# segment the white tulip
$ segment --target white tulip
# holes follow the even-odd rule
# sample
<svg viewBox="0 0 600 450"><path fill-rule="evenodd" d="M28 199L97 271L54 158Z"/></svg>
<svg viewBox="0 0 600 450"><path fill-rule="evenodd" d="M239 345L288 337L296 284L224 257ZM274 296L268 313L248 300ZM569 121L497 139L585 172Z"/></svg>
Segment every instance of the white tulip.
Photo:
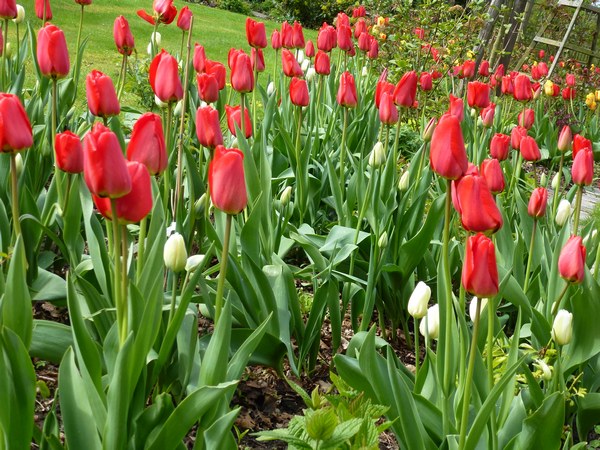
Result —
<svg viewBox="0 0 600 450"><path fill-rule="evenodd" d="M558 312L554 320L552 328L552 337L557 345L566 345L570 343L572 336L572 324L573 314L566 310L562 309L558 311Z"/></svg>
<svg viewBox="0 0 600 450"><path fill-rule="evenodd" d="M566 199L562 199L559 204L557 210L556 216L555 218L556 224L562 227L568 220L570 216L572 211L570 202Z"/></svg>
<svg viewBox="0 0 600 450"><path fill-rule="evenodd" d="M410 175L408 170L407 171L406 169L400 178L398 185L398 189L403 192L407 190L409 186L410 180Z"/></svg>
<svg viewBox="0 0 600 450"><path fill-rule="evenodd" d="M267 89L267 95L270 96L275 92L275 85L273 81L272 81L268 84Z"/></svg>
<svg viewBox="0 0 600 450"><path fill-rule="evenodd" d="M307 71L306 72L306 80L307 82L311 82L315 77L316 76L316 72L314 67L309 67Z"/></svg>
<svg viewBox="0 0 600 450"><path fill-rule="evenodd" d="M170 236L165 244L163 254L165 266L174 272L180 272L185 269L187 262L187 253L184 240L182 235L176 232Z"/></svg>
<svg viewBox="0 0 600 450"><path fill-rule="evenodd" d="M19 4L16 5L17 11L17 16L11 20L16 24L18 24L22 23L25 17L25 10L23 6Z"/></svg>
<svg viewBox="0 0 600 450"><path fill-rule="evenodd" d="M437 339L439 335L439 306L440 305L436 304L431 307L428 310L424 320L421 321L419 328L420 333L424 336L427 336L431 339Z"/></svg>
<svg viewBox="0 0 600 450"><path fill-rule="evenodd" d="M431 289L428 285L421 281L419 281L416 286L411 295L409 299L407 309L410 315L415 318L420 319L424 317L427 313L427 309L428 303L431 297Z"/></svg>
<svg viewBox="0 0 600 450"><path fill-rule="evenodd" d="M200 265L203 261L205 257L205 255L201 254L197 254L199 255L193 255L187 258L187 261L185 267L185 271L188 272L192 272L196 270Z"/></svg>
<svg viewBox="0 0 600 450"><path fill-rule="evenodd" d="M477 303L480 302L480 318L483 313L484 309L486 306L488 302L488 298L482 298L480 301L475 295L469 305L469 315L473 323L475 320Z"/></svg>
<svg viewBox="0 0 600 450"><path fill-rule="evenodd" d="M386 156L384 151L384 147L382 142L378 141L374 146L371 153L369 157L369 165L374 168L378 168L384 164L386 159Z"/></svg>

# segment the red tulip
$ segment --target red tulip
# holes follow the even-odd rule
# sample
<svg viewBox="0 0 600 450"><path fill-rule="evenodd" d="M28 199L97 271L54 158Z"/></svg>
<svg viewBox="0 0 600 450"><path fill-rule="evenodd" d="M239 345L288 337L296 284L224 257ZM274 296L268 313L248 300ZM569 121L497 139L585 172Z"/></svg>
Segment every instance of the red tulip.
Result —
<svg viewBox="0 0 600 450"><path fill-rule="evenodd" d="M308 86L306 80L294 77L290 83L290 99L292 103L297 106L302 107L309 105L309 97Z"/></svg>
<svg viewBox="0 0 600 450"><path fill-rule="evenodd" d="M537 161L541 159L541 154L537 143L533 137L525 135L522 139L520 143L520 147L519 149L524 159L528 161Z"/></svg>
<svg viewBox="0 0 600 450"><path fill-rule="evenodd" d="M353 48L352 37L352 33L350 27L345 25L338 25L337 32L337 45L340 49L345 51L349 51Z"/></svg>
<svg viewBox="0 0 600 450"><path fill-rule="evenodd" d="M416 96L417 82L417 76L415 71L410 71L405 73L397 84L393 94L394 102L399 106L412 107L415 101Z"/></svg>
<svg viewBox="0 0 600 450"><path fill-rule="evenodd" d="M542 49L540 49L538 55L539 59L543 59L545 56L545 51Z"/></svg>
<svg viewBox="0 0 600 450"><path fill-rule="evenodd" d="M495 253L495 248L491 239L480 233L468 238L465 251L465 257L462 272L462 283L466 291L481 298L487 298L495 296L499 290L498 274Z"/></svg>
<svg viewBox="0 0 600 450"><path fill-rule="evenodd" d="M575 88L571 87L565 87L561 92L561 94L564 100L571 100L575 98L576 96L576 92Z"/></svg>
<svg viewBox="0 0 600 450"><path fill-rule="evenodd" d="M196 116L196 131L199 142L202 146L212 149L219 145L223 145L223 138L220 126L220 119L218 110L215 109L210 106L207 106L198 108Z"/></svg>
<svg viewBox="0 0 600 450"><path fill-rule="evenodd" d="M248 43L251 47L258 48L266 48L267 44L265 24L261 22L257 22L250 18L247 18L246 23L246 35Z"/></svg>
<svg viewBox="0 0 600 450"><path fill-rule="evenodd" d="M353 108L357 106L357 94L354 77L346 70L341 76L340 83L336 99L338 104L345 107Z"/></svg>
<svg viewBox="0 0 600 450"><path fill-rule="evenodd" d="M493 194L497 194L505 190L505 182L504 175L499 162L497 159L485 159L481 164L481 173L484 178L489 189Z"/></svg>
<svg viewBox="0 0 600 450"><path fill-rule="evenodd" d="M370 48L366 56L370 59L375 59L378 57L379 51L379 45L377 39L371 37L370 44Z"/></svg>
<svg viewBox="0 0 600 450"><path fill-rule="evenodd" d="M464 78L470 79L474 77L475 75L475 61L471 60L467 60L463 63L462 70L462 74Z"/></svg>
<svg viewBox="0 0 600 450"><path fill-rule="evenodd" d="M282 47L281 36L278 30L274 30L271 36L271 45L274 50L278 50Z"/></svg>
<svg viewBox="0 0 600 450"><path fill-rule="evenodd" d="M354 26L354 39L358 39L362 33L367 33L367 28L365 20L361 18L357 20Z"/></svg>
<svg viewBox="0 0 600 450"><path fill-rule="evenodd" d="M210 163L209 168L209 181L210 193L213 204L218 208L228 214L237 214L243 210L247 204L247 195L244 172L243 161L244 156L242 152L236 149L227 149L222 146L218 146L215 150L214 157Z"/></svg>
<svg viewBox="0 0 600 450"><path fill-rule="evenodd" d="M250 56L251 64L254 71L259 72L263 72L265 69L265 64L264 55L262 49L258 48L252 48Z"/></svg>
<svg viewBox="0 0 600 450"><path fill-rule="evenodd" d="M392 95L388 92L384 92L381 97L379 107L379 117L381 122L387 125L392 125L398 122L399 117L398 113L398 109L394 103Z"/></svg>
<svg viewBox="0 0 600 450"><path fill-rule="evenodd" d="M543 187L539 187L534 189L531 195L528 205L528 214L535 219L543 217L545 213L547 207L548 195L548 191Z"/></svg>
<svg viewBox="0 0 600 450"><path fill-rule="evenodd" d="M413 34L419 38L421 40L423 40L425 36L425 31L424 29L419 27L415 27L413 30Z"/></svg>
<svg viewBox="0 0 600 450"><path fill-rule="evenodd" d="M501 81L505 73L504 66L503 64L499 64L496 69L494 73L494 77L496 80L497 81Z"/></svg>
<svg viewBox="0 0 600 450"><path fill-rule="evenodd" d="M179 76L177 60L163 49L152 61L149 68L149 82L156 96L165 103L176 102L182 99L183 95L183 90Z"/></svg>
<svg viewBox="0 0 600 450"><path fill-rule="evenodd" d="M135 46L134 38L131 32L128 22L124 16L120 16L115 19L113 30L113 34L115 43L119 53L125 55L131 55Z"/></svg>
<svg viewBox="0 0 600 450"><path fill-rule="evenodd" d="M489 61L485 60L483 60L480 65L479 68L478 72L480 76L485 77L489 77L490 75L489 69L490 67Z"/></svg>
<svg viewBox="0 0 600 450"><path fill-rule="evenodd" d="M350 24L349 17L343 12L339 12L336 19L336 25L339 29L340 26L349 26Z"/></svg>
<svg viewBox="0 0 600 450"><path fill-rule="evenodd" d="M337 33L334 27L330 25L324 24L321 28L318 35L317 42L317 48L322 51L327 53L337 46Z"/></svg>
<svg viewBox="0 0 600 450"><path fill-rule="evenodd" d="M577 152L574 158L572 168L572 178L574 184L581 185L590 185L593 179L594 159L592 148L584 148Z"/></svg>
<svg viewBox="0 0 600 450"><path fill-rule="evenodd" d="M450 104L448 113L458 118L459 121L462 122L464 115L464 104L462 98L456 97L455 98L451 93L449 97Z"/></svg>
<svg viewBox="0 0 600 450"><path fill-rule="evenodd" d="M558 267L561 277L570 282L580 283L584 280L586 261L586 249L580 236L571 236L562 249L558 261Z"/></svg>
<svg viewBox="0 0 600 450"><path fill-rule="evenodd" d="M462 132L459 119L451 114L444 114L441 118L433 133L431 141L430 160L431 168L439 175L448 179L457 179L463 176L467 169L468 164Z"/></svg>
<svg viewBox="0 0 600 450"><path fill-rule="evenodd" d="M432 77L430 73L428 72L422 72L420 76L419 81L420 86L423 91L429 91L433 89L432 81Z"/></svg>
<svg viewBox="0 0 600 450"><path fill-rule="evenodd" d="M366 53L370 50L372 37L373 36L369 35L366 31L362 33L361 34L358 39L358 44L359 50Z"/></svg>
<svg viewBox="0 0 600 450"><path fill-rule="evenodd" d="M353 8L352 15L353 18L364 17L365 17L366 13L366 11L365 6L361 5L361 6Z"/></svg>
<svg viewBox="0 0 600 450"><path fill-rule="evenodd" d="M516 101L530 101L533 96L533 92L530 80L528 76L524 74L519 74L514 80L514 90L513 95Z"/></svg>
<svg viewBox="0 0 600 450"><path fill-rule="evenodd" d="M229 53L228 51L227 63L230 70L231 70L233 66L238 55L245 52L241 49L230 48Z"/></svg>
<svg viewBox="0 0 600 450"><path fill-rule="evenodd" d="M567 74L566 77L565 76L567 86L572 87L574 87L576 83L575 75L571 74Z"/></svg>
<svg viewBox="0 0 600 450"><path fill-rule="evenodd" d="M89 111L94 115L102 118L120 114L120 106L112 79L98 70L94 70L86 76L86 94Z"/></svg>
<svg viewBox="0 0 600 450"><path fill-rule="evenodd" d="M579 134L576 134L573 138L572 148L573 150L573 158L575 158L578 152L583 149L587 148L592 149L592 143L590 140Z"/></svg>
<svg viewBox="0 0 600 450"><path fill-rule="evenodd" d="M0 152L11 152L20 151L33 146L32 128L26 112L20 100L16 95L5 93L0 93Z"/></svg>
<svg viewBox="0 0 600 450"><path fill-rule="evenodd" d="M38 30L37 58L40 71L44 76L55 78L60 78L64 77L69 73L70 67L68 51L65 37L63 31L54 25L47 24Z"/></svg>
<svg viewBox="0 0 600 450"><path fill-rule="evenodd" d="M231 133L236 137L236 125L240 130L242 129L241 114L241 106L237 106L233 107L228 105L225 106L227 119L228 127ZM246 140L252 136L252 126L248 108L244 108L244 128Z"/></svg>
<svg viewBox="0 0 600 450"><path fill-rule="evenodd" d="M82 6L89 5L92 3L92 0L75 0L76 3L82 5Z"/></svg>
<svg viewBox="0 0 600 450"><path fill-rule="evenodd" d="M480 175L466 175L455 182L456 192L455 207L460 215L463 228L468 231L477 232L496 232L503 226L503 220L494 198L484 176ZM496 162L500 175L494 174L490 178L502 178L502 184L498 180L494 180L495 188L504 183L501 170L497 160L488 160Z"/></svg>
<svg viewBox="0 0 600 450"><path fill-rule="evenodd" d="M481 109L480 115L482 120L482 125L485 127L491 127L493 124L495 114L495 110L496 106L494 103L490 103L486 108Z"/></svg>
<svg viewBox="0 0 600 450"><path fill-rule="evenodd" d="M115 200L117 217L120 224L136 223L139 222L150 213L153 204L151 180L148 170L143 164L135 161L129 161L126 165L126 169L131 179L131 189L129 193ZM100 197L94 194L93 200L100 213L109 220L113 220L112 213L111 199Z"/></svg>
<svg viewBox="0 0 600 450"><path fill-rule="evenodd" d="M153 0L153 9L159 18L159 22L163 23L168 24L172 23L175 18L177 14L177 9L173 4L173 0Z"/></svg>
<svg viewBox="0 0 600 450"><path fill-rule="evenodd" d="M217 101L219 97L219 91L218 82L215 76L206 73L202 73L197 75L198 91L200 99L207 103L213 103Z"/></svg>
<svg viewBox="0 0 600 450"><path fill-rule="evenodd" d="M330 60L328 54L320 50L319 50L315 57L315 63L314 65L316 73L322 75L330 75Z"/></svg>
<svg viewBox="0 0 600 450"><path fill-rule="evenodd" d="M151 175L156 175L161 173L167 168L168 160L162 123L160 116L153 113L149 112L142 115L136 122L133 127L130 140L127 149L127 159L131 161L136 161L145 165Z"/></svg>
<svg viewBox="0 0 600 450"><path fill-rule="evenodd" d="M376 85L375 96L375 103L377 108L381 107L380 106L381 98L384 92L389 94L393 100L393 94L395 87L395 85L389 82L384 79L380 79Z"/></svg>
<svg viewBox="0 0 600 450"><path fill-rule="evenodd" d="M15 0L2 0L0 3L0 19L14 19L17 15L17 9Z"/></svg>
<svg viewBox="0 0 600 450"><path fill-rule="evenodd" d="M528 108L518 114L518 121L519 125L527 129L528 131L533 126L535 118L535 114L533 109Z"/></svg>
<svg viewBox="0 0 600 450"><path fill-rule="evenodd" d="M480 82L478 81L468 82L467 91L467 102L470 107L479 109L487 107L490 103L490 86L486 83Z"/></svg>
<svg viewBox="0 0 600 450"><path fill-rule="evenodd" d="M47 21L52 19L53 17L52 11L50 5L50 0L35 0L35 12L37 17L41 20L45 20Z"/></svg>
<svg viewBox="0 0 600 450"><path fill-rule="evenodd" d="M548 74L548 68L545 62L539 62L537 65L540 76L542 78L546 77Z"/></svg>
<svg viewBox="0 0 600 450"><path fill-rule="evenodd" d="M96 123L84 139L84 179L91 193L101 197L119 198L125 195L131 191L132 185L126 162L117 137L112 131L100 123Z"/></svg>
<svg viewBox="0 0 600 450"><path fill-rule="evenodd" d="M180 11L177 21L177 27L181 29L183 31L189 31L191 25L191 21L193 14L189 8L188 6L184 6Z"/></svg>
<svg viewBox="0 0 600 450"><path fill-rule="evenodd" d="M83 172L83 151L80 137L68 130L62 133L56 134L55 141L55 152L56 164L59 169L65 172L72 173L79 173Z"/></svg>
<svg viewBox="0 0 600 450"><path fill-rule="evenodd" d="M282 64L283 70L285 75L289 77L299 77L303 76L302 70L298 62L293 54L288 49L284 49L281 54L282 58Z"/></svg>
<svg viewBox="0 0 600 450"><path fill-rule="evenodd" d="M301 24L296 21L295 21L292 28L292 39L293 47L297 49L302 49L305 45L305 41Z"/></svg>
<svg viewBox="0 0 600 450"><path fill-rule="evenodd" d="M503 76L501 79L501 93L504 95L512 95L514 92L514 83L513 79L509 76Z"/></svg>
<svg viewBox="0 0 600 450"><path fill-rule="evenodd" d="M206 56L204 47L200 44L196 43L194 47L193 64L194 69L198 73L204 73L205 69Z"/></svg>
<svg viewBox="0 0 600 450"><path fill-rule="evenodd" d="M542 74L541 76L537 63L536 65L533 65L531 69L531 78L534 80L538 80L542 78Z"/></svg>
<svg viewBox="0 0 600 450"><path fill-rule="evenodd" d="M523 127L517 126L512 129L511 134L511 147L516 150L519 150L521 146L521 142L523 138L523 137L527 136L527 131L528 130Z"/></svg>
<svg viewBox="0 0 600 450"><path fill-rule="evenodd" d="M504 134L496 133L492 138L490 144L490 155L494 158L500 161L505 161L508 157L509 148L510 142L510 137Z"/></svg>
<svg viewBox="0 0 600 450"><path fill-rule="evenodd" d="M281 36L282 46L287 49L293 48L294 47L293 42L293 29L291 25L286 21L285 20L282 24L281 31Z"/></svg>
<svg viewBox="0 0 600 450"><path fill-rule="evenodd" d="M570 149L572 145L573 139L570 127L568 125L564 125L560 133L558 138L557 147L560 151L564 152ZM591 147L591 141L590 144ZM575 135L578 136L580 135Z"/></svg>
<svg viewBox="0 0 600 450"><path fill-rule="evenodd" d="M315 55L315 48L313 43L312 40L308 40L306 43L304 51L305 55L309 58L313 58Z"/></svg>
<svg viewBox="0 0 600 450"><path fill-rule="evenodd" d="M246 93L251 92L254 88L254 77L252 67L252 63L249 56L243 52L239 52L235 58L232 65L230 75L231 84L233 89L241 93Z"/></svg>

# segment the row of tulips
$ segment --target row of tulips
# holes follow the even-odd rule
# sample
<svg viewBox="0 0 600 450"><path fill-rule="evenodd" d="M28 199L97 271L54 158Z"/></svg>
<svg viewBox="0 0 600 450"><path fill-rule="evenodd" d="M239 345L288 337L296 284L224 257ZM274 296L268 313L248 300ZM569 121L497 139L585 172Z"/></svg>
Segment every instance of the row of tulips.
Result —
<svg viewBox="0 0 600 450"><path fill-rule="evenodd" d="M325 24L318 33L317 50L305 40L300 24L286 24L270 37L284 76L275 68L267 91L257 82L267 41L265 26L248 18L246 29L250 51L232 49L228 54L229 88L224 64L208 59L201 44L192 48L193 14L183 7L177 22L188 41L180 61L152 41L148 81L163 112L139 114L126 147L121 124L119 95L135 43L124 17L116 18L113 32L124 66L116 86L108 76L94 70L85 78L89 118L68 115L72 101L57 88L73 78L63 32L49 23L39 30L35 54L40 73L39 94L24 104L16 95L1 94L0 114L14 122L0 134L3 152L10 154L11 199L4 192L2 202L12 208L12 231L0 226L3 250L12 251L5 275L1 347L12 372L22 371L27 382L2 386L9 394L29 399L16 413L24 425L11 432L7 415L0 416L3 435L25 445L33 428L32 372L27 353L60 362L61 412L68 446L75 448L175 448L195 422L199 422L197 442L209 448L236 447L230 429L238 411L229 406L236 383L249 359L280 368L285 354L293 371L315 367L325 312L330 319L334 351L341 346L341 321L348 308L356 334L346 354L335 356L335 367L346 382L389 407L398 441L405 448L436 448L451 444L459 448L556 447L563 437L554 431L541 437L527 426L539 419L560 426L574 417L568 403L586 390L588 401L576 403L578 434L588 430L599 388L588 380L600 352L596 331L586 326L600 310L592 301L599 285L589 272L583 238L600 256L600 247L589 226L580 227L582 191L593 182L593 145L567 128L560 133L545 119L540 98L526 73L509 74L512 100L503 94L492 101L494 83L505 77L467 83L465 97L449 95L448 112L428 123L417 119L435 77L441 88L452 86L452 78L408 72L391 84L385 70L376 82L369 69L379 45L364 16L338 15L335 27ZM376 308L384 337L401 329L410 343L415 338L416 373L408 372L389 350L377 353L372 318ZM68 300L70 328L32 320L28 284L39 289L36 299ZM544 183L523 174L522 164L542 160L542 150L559 163L551 220L547 220L548 192ZM178 12L171 0L154 0L152 13L137 12L156 29L174 22ZM49 240L59 249L53 258L71 267L66 281L42 267L40 251L50 251ZM424 144L414 153L405 153L404 122L421 123ZM295 277L312 284L314 295L309 317L302 317ZM198 309L216 322L214 334L197 336ZM54 411L46 420L39 444L58 440ZM487 322L481 320L484 302L474 301L472 327L466 320L466 293L486 299ZM560 190L571 148L573 189L565 193ZM410 334L409 314L426 339L425 356L421 363L417 332ZM19 85L11 64L2 64L9 88ZM557 206L562 196L576 199L572 226L568 221L571 205ZM551 377L540 378L533 367L550 367ZM288 256L294 247L303 257L298 267ZM24 160L19 173L18 151L31 147ZM45 118L43 100L50 98L50 121ZM303 47L307 63L297 60ZM15 18L10 7L3 19ZM176 232L167 240L167 225Z"/></svg>

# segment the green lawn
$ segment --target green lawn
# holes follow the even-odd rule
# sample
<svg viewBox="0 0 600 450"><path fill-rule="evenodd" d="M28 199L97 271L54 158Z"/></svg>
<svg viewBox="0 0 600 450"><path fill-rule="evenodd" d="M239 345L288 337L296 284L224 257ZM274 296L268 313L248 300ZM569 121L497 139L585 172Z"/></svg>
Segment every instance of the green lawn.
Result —
<svg viewBox="0 0 600 450"><path fill-rule="evenodd" d="M90 70L97 69L108 74L116 81L120 69L121 57L115 47L113 37L113 24L116 17L122 14L128 20L135 40L139 58L148 58L146 50L153 27L137 16L136 11L143 8L151 14L152 0L95 0L92 4L85 7L84 26L82 36L88 38L82 65L82 81ZM246 39L245 30L246 16L221 10L175 0L178 10L187 4L194 14L193 42L198 42L204 46L208 58L226 63L228 51L232 47L249 49ZM80 6L72 0L50 0L54 17L52 22L65 31L72 62L74 59L80 13ZM175 21L168 26L160 25L159 30L162 36L162 47L173 54L179 54L182 34ZM20 0L26 11L26 21L30 22L36 31L42 22L34 14L34 0ZM265 51L266 73L271 73L274 61L274 52L269 46ZM265 20L268 38L273 30L280 27L279 23ZM305 39L316 39L316 31L307 30ZM8 31L14 36L15 25L11 23Z"/></svg>

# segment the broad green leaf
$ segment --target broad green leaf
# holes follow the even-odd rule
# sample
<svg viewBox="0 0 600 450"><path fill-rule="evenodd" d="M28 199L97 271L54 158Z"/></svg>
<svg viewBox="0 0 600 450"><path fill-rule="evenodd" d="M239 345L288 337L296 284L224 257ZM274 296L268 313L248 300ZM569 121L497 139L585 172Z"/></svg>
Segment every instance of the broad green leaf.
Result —
<svg viewBox="0 0 600 450"><path fill-rule="evenodd" d="M560 449L562 428L565 418L565 400L563 396L560 392L556 392L546 398L541 407L526 419L523 423L523 429L517 438L513 448L521 450L532 449Z"/></svg>
<svg viewBox="0 0 600 450"><path fill-rule="evenodd" d="M33 326L32 341L29 350L30 355L58 365L62 359L67 349L73 345L73 341L71 327L57 322L45 320L33 320Z"/></svg>
<svg viewBox="0 0 600 450"><path fill-rule="evenodd" d="M31 342L33 322L31 299L26 279L26 270L27 262L25 258L24 246L22 237L19 237L16 242L6 279L6 288L2 304L2 322L4 326L14 331L20 338L26 348L29 348Z"/></svg>

